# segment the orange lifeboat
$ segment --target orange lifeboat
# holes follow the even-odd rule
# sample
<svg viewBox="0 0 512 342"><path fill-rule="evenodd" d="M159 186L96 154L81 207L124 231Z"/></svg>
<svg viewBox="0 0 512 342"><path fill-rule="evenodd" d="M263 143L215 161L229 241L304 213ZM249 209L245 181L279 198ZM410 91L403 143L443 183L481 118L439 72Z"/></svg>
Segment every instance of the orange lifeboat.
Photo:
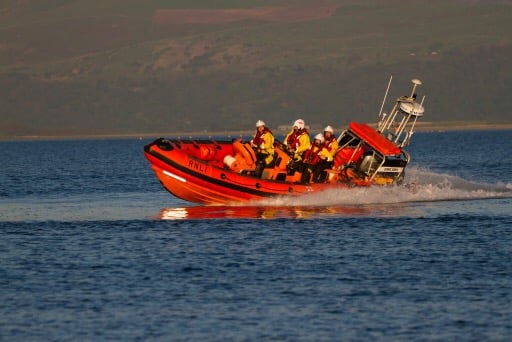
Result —
<svg viewBox="0 0 512 342"><path fill-rule="evenodd" d="M205 204L228 204L234 202L242 202L276 196L294 196L336 188L347 188L377 185L384 186L400 184L404 177L405 170L410 158L404 147L408 145L417 119L422 116L424 110L422 104L417 103L415 89L421 82L415 79L411 95L399 97L389 115L380 115L380 120L376 128L364 123L351 122L338 138L339 149L336 153L332 168L325 170L327 174L326 181L321 183L301 184L301 172L289 167L291 158L278 142L272 167L264 168L261 177L255 177L256 155L250 144L240 140L228 141L159 138L144 147L144 153L157 177L164 188L177 197L187 201Z"/></svg>

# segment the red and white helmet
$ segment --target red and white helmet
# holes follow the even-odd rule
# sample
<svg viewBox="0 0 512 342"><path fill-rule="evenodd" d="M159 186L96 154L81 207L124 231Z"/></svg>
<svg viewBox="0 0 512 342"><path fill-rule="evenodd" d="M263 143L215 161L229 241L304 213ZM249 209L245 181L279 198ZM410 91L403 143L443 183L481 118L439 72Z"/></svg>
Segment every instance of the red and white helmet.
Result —
<svg viewBox="0 0 512 342"><path fill-rule="evenodd" d="M256 123L256 128L260 127L261 126L265 126L265 122L261 120L258 120Z"/></svg>
<svg viewBox="0 0 512 342"><path fill-rule="evenodd" d="M305 124L304 120L300 119L298 119L294 122L293 127L297 127L299 129L304 129L305 125Z"/></svg>
<svg viewBox="0 0 512 342"><path fill-rule="evenodd" d="M324 132L330 132L332 134L334 133L333 128L329 125L324 128Z"/></svg>
<svg viewBox="0 0 512 342"><path fill-rule="evenodd" d="M320 133L318 134L314 137L314 140L319 140L322 144L325 141L324 136L324 135Z"/></svg>

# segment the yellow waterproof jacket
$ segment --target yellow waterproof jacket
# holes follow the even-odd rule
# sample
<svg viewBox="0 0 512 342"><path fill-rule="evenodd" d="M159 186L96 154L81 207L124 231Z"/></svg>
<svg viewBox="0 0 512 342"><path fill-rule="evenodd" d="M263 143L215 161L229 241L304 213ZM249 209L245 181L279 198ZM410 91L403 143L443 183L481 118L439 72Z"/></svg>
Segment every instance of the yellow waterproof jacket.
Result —
<svg viewBox="0 0 512 342"><path fill-rule="evenodd" d="M314 165L320 162L321 161L325 161L329 162L333 161L333 157L332 155L324 145L318 146L313 145L310 149L309 149L303 154L304 162L308 164Z"/></svg>
<svg viewBox="0 0 512 342"><path fill-rule="evenodd" d="M298 159L302 158L302 154L308 149L312 146L311 145L309 134L306 132L304 132L298 137L299 141L299 145L296 150L294 158Z"/></svg>
<svg viewBox="0 0 512 342"><path fill-rule="evenodd" d="M319 153L318 154L320 158L321 159L329 162L333 161L333 156L331 152L325 147L322 147Z"/></svg>
<svg viewBox="0 0 512 342"><path fill-rule="evenodd" d="M325 143L325 148L329 151L333 158L336 154L339 147L339 145L337 141L338 140L334 138L331 140L326 140Z"/></svg>
<svg viewBox="0 0 512 342"><path fill-rule="evenodd" d="M295 160L301 160L303 152L310 148L311 144L309 134L306 129L297 134L293 129L286 135L284 142L287 147L289 151L294 151L294 156L293 156Z"/></svg>
<svg viewBox="0 0 512 342"><path fill-rule="evenodd" d="M270 130L265 130L260 136L257 132L251 142L255 148L257 153L259 153L267 155L264 160L266 164L271 163L273 159L275 150L274 145L274 137Z"/></svg>

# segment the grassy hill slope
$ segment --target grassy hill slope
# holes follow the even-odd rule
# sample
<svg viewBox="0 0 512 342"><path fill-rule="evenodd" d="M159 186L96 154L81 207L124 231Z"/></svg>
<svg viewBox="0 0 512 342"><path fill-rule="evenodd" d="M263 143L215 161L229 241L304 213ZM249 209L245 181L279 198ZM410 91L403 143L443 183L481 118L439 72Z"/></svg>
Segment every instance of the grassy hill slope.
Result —
<svg viewBox="0 0 512 342"><path fill-rule="evenodd" d="M414 0L410 1L350 0L313 1L257 0L192 1L80 0L10 0L0 5L0 136L16 135L137 133L163 131L209 131L251 129L257 119L263 119L273 126L289 123L301 115L308 123L342 125L350 120L375 121L390 74L395 77L390 96L394 98L409 90L409 80L415 76L424 82L419 94L426 94L426 121L467 121L512 122L512 103L508 97L512 84L509 62L512 56L512 5L510 1Z"/></svg>

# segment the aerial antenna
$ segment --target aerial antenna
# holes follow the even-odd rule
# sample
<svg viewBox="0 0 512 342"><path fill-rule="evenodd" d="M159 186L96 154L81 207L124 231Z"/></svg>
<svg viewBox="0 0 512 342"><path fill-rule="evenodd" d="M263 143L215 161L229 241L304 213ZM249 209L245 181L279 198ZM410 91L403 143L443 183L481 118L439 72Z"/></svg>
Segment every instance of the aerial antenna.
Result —
<svg viewBox="0 0 512 342"><path fill-rule="evenodd" d="M378 117L381 118L382 115L382 111L387 98L388 93L392 80L392 75L391 75L388 83L387 90L386 90L384 98L382 103L381 106Z"/></svg>
<svg viewBox="0 0 512 342"><path fill-rule="evenodd" d="M414 128L417 121L418 117L416 116L414 121L410 129L409 134L409 138L411 137L414 132ZM423 103L426 97L425 94L422 98L420 105L423 106ZM422 82L418 83L421 84L421 83Z"/></svg>
<svg viewBox="0 0 512 342"><path fill-rule="evenodd" d="M410 97L412 98L415 92L418 85L422 85L422 82L418 79L412 79L413 86Z"/></svg>

